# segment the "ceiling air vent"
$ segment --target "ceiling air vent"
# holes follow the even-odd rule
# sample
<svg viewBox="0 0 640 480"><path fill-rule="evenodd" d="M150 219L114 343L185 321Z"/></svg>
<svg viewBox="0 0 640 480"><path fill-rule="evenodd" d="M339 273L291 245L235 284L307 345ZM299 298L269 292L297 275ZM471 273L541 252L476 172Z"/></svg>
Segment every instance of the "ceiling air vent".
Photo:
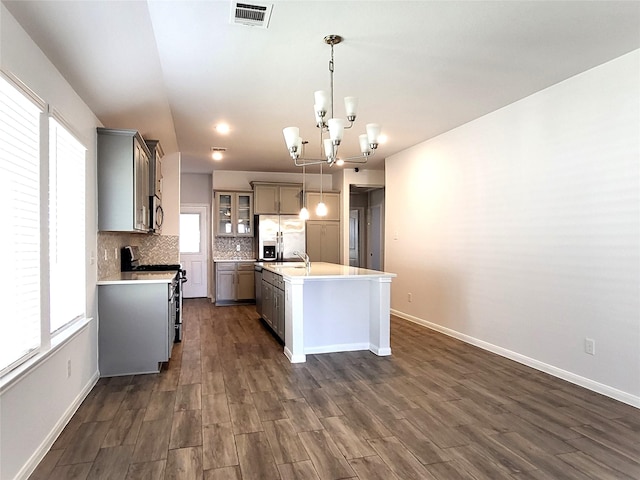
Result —
<svg viewBox="0 0 640 480"><path fill-rule="evenodd" d="M267 28L270 20L273 4L244 3L232 2L231 5L231 23L239 25Z"/></svg>

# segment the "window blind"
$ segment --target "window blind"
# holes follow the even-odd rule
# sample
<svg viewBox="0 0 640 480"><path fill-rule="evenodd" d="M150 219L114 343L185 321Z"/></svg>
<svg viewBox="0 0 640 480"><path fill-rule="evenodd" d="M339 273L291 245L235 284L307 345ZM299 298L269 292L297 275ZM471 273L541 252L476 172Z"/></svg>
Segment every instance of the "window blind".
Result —
<svg viewBox="0 0 640 480"><path fill-rule="evenodd" d="M5 79L0 76L0 206L0 220L4 265L4 271L1 276L2 295L5 300L0 318L0 374L38 349L40 345L41 321L40 296L40 141L39 127L42 110Z"/></svg>
<svg viewBox="0 0 640 480"><path fill-rule="evenodd" d="M85 170L86 148L55 118L49 117L49 241L50 293L50 331L54 332L62 328L77 318L84 318L86 306L85 255Z"/></svg>

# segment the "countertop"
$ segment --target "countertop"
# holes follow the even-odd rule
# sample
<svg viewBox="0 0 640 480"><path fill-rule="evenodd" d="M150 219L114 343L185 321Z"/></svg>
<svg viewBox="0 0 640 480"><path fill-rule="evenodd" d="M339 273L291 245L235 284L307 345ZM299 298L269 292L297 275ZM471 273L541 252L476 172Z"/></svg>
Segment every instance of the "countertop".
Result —
<svg viewBox="0 0 640 480"><path fill-rule="evenodd" d="M254 258L234 258L228 259L230 258L214 258L213 261L217 263L224 262L254 262L257 260Z"/></svg>
<svg viewBox="0 0 640 480"><path fill-rule="evenodd" d="M312 280L317 279L381 278L382 277L392 278L397 276L397 274L343 265L321 262L311 262L310 268L307 272L303 262L287 262L283 263L275 262L260 262L265 270L271 271L289 279L300 278Z"/></svg>
<svg viewBox="0 0 640 480"><path fill-rule="evenodd" d="M171 283L176 276L176 271L155 272L123 272L97 281L97 285L131 284L144 283Z"/></svg>

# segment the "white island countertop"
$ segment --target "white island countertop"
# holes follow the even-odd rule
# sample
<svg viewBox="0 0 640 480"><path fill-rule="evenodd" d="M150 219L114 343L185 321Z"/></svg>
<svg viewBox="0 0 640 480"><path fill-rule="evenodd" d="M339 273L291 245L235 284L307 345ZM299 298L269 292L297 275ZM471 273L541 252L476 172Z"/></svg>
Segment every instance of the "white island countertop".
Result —
<svg viewBox="0 0 640 480"><path fill-rule="evenodd" d="M286 279L322 280L323 279L344 279L353 278L357 279L372 278L392 278L397 276L396 274L344 265L322 262L311 262L309 270L306 269L303 262L291 262L279 263L261 262L263 268L281 275Z"/></svg>
<svg viewBox="0 0 640 480"><path fill-rule="evenodd" d="M133 284L146 283L171 283L176 276L176 271L164 271L160 272L156 271L154 272L123 272L97 281L97 285Z"/></svg>

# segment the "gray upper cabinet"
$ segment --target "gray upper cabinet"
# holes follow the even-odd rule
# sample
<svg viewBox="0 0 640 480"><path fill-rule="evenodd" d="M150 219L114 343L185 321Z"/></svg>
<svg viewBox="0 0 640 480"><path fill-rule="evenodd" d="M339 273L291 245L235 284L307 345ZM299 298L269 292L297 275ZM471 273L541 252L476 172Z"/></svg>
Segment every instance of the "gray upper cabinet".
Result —
<svg viewBox="0 0 640 480"><path fill-rule="evenodd" d="M121 130L98 128L97 150L98 204L98 227L100 231L149 232L149 164L151 155L144 141L138 132L134 130Z"/></svg>
<svg viewBox="0 0 640 480"><path fill-rule="evenodd" d="M163 150L158 140L144 140L149 150L151 156L149 166L149 196L154 196L161 200L162 196L162 158L164 154Z"/></svg>
<svg viewBox="0 0 640 480"><path fill-rule="evenodd" d="M281 184L262 182L251 182L254 192L254 201L253 210L255 214L298 214L300 210L302 202L302 184Z"/></svg>

